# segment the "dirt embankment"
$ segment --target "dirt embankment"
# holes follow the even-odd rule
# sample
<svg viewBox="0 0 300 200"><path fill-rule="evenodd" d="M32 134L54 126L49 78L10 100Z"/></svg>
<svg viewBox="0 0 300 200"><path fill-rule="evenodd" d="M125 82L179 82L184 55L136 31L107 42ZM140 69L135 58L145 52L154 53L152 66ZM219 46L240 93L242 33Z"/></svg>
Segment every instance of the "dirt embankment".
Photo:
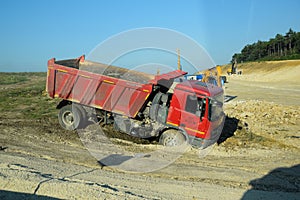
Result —
<svg viewBox="0 0 300 200"><path fill-rule="evenodd" d="M242 76L243 77L239 76L235 78L241 80L246 80L264 82L280 82L283 84L289 83L300 84L299 74L300 68L300 60L286 60L282 61L268 61L256 62L242 63L238 63L237 67L237 71L242 71ZM227 64L229 65L224 65L222 68L223 74L226 74L227 70L231 68L231 65Z"/></svg>
<svg viewBox="0 0 300 200"><path fill-rule="evenodd" d="M299 73L299 65L296 60L271 63L248 63L239 67L244 70L242 76L234 75L228 77L228 82L225 86L225 92L229 100L225 104L226 122L220 139L217 145L205 152L194 149L189 150L177 160L166 167L151 173L139 173L135 174L117 171L113 166L101 167L98 162L87 150L82 144L76 132L65 131L60 128L57 119L56 100L49 99L43 95L46 74L1 74L0 85L0 183L0 199L22 198L75 199L81 198L98 199L225 199L298 199L300 190L300 125L299 80L290 79ZM138 154L146 149L156 148L156 144L131 142L118 139L118 145L134 153ZM258 65L278 65L276 69L261 69ZM278 75L277 79L271 78Z"/></svg>
<svg viewBox="0 0 300 200"><path fill-rule="evenodd" d="M251 134L262 136L260 143L266 148L274 148L274 146L285 148L293 148L297 149L299 147L300 127L299 128L300 120L300 79L298 77L300 73L300 60L288 60L284 61L255 62L238 64L238 70L243 71L242 75L227 75L228 82L225 86L225 90L226 96L234 99L225 104L225 112L230 116L238 119L240 124L247 127ZM226 65L223 70L223 72L232 66Z"/></svg>
<svg viewBox="0 0 300 200"><path fill-rule="evenodd" d="M244 63L238 64L238 71L240 70L243 72L242 75L227 75L227 79L229 83L225 87L225 93L230 96L238 96L238 99L245 100L255 100L266 101L283 105L287 105L291 106L296 105L300 105L300 80L298 77L300 73L300 60L288 60L286 61L255 62L248 63ZM224 65L223 68L223 73L225 74L230 65Z"/></svg>

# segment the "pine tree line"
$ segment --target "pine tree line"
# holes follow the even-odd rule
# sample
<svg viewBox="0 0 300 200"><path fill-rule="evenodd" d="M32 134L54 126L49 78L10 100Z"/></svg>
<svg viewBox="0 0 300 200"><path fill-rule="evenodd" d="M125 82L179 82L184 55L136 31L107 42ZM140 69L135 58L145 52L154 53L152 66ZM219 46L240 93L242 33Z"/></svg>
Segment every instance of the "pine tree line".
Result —
<svg viewBox="0 0 300 200"><path fill-rule="evenodd" d="M235 53L232 57L232 62L235 60L240 63L242 62L255 61L262 61L277 60L296 59L300 59L300 32L296 32L290 29L285 35L277 34L275 38L272 38L268 41L259 41L255 43L246 45L242 50L241 53Z"/></svg>

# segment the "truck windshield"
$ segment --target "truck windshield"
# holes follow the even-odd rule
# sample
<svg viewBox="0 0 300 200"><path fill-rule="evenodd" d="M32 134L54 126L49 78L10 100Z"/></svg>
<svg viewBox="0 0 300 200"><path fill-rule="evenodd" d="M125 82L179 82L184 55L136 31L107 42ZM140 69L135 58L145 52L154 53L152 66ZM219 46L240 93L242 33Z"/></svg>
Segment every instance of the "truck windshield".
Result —
<svg viewBox="0 0 300 200"><path fill-rule="evenodd" d="M223 95L220 95L213 97L209 99L209 120L211 121L215 121L219 119L219 117L223 116Z"/></svg>

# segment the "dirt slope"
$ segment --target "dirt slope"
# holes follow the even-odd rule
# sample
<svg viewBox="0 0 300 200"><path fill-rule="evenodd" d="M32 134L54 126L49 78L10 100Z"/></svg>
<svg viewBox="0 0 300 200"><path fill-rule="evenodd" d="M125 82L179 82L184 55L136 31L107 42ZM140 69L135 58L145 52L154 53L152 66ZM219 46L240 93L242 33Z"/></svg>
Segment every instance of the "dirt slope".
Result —
<svg viewBox="0 0 300 200"><path fill-rule="evenodd" d="M300 60L286 60L284 61L273 61L255 62L243 63L239 63L237 69L238 71L242 71L243 77L239 77L243 80L246 80L266 82L278 82L287 83L300 84L299 74L300 70ZM231 65L226 65L222 67L222 70L225 75L227 71L230 67L231 69Z"/></svg>

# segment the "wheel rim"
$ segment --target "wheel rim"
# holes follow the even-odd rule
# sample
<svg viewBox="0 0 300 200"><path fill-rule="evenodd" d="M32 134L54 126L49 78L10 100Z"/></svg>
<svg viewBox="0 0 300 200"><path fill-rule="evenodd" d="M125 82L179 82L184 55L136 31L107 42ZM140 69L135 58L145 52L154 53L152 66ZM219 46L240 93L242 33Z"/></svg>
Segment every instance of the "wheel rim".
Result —
<svg viewBox="0 0 300 200"><path fill-rule="evenodd" d="M173 135L175 136L169 136L165 138L164 143L165 146L176 146L180 145L180 141L178 140L177 135Z"/></svg>
<svg viewBox="0 0 300 200"><path fill-rule="evenodd" d="M70 126L74 124L74 116L72 112L71 111L67 111L63 113L62 118L63 123L67 125L68 126Z"/></svg>

